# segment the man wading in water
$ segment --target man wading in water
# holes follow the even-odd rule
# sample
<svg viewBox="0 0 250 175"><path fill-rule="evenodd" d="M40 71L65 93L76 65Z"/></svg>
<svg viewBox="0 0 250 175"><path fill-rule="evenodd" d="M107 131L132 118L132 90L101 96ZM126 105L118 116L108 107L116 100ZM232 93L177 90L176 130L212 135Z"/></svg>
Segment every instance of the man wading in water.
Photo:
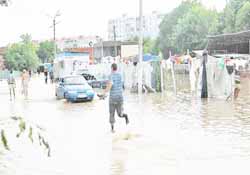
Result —
<svg viewBox="0 0 250 175"><path fill-rule="evenodd" d="M12 98L15 99L15 90L16 86L15 79L13 73L12 69L11 71L10 69L10 73L7 80L9 86L10 96L10 100L12 100Z"/></svg>
<svg viewBox="0 0 250 175"><path fill-rule="evenodd" d="M111 132L115 133L114 132L115 115L115 111L117 112L118 116L125 119L126 124L130 123L129 122L128 115L124 113L123 112L123 87L122 78L121 74L117 71L117 64L113 63L111 66L111 68L112 72L109 78L109 83L108 81L107 87L104 91L104 94L100 95L97 95L101 98L105 97L106 92L110 92L109 101L109 110L110 116Z"/></svg>

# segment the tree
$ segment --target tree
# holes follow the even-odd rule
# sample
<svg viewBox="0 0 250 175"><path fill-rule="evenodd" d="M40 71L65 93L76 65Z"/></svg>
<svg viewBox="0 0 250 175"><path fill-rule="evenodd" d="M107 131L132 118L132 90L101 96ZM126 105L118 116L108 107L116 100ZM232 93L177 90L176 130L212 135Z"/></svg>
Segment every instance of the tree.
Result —
<svg viewBox="0 0 250 175"><path fill-rule="evenodd" d="M215 10L206 9L199 1L194 1L188 0L182 2L179 6L165 16L160 26L160 34L158 39L156 43L159 48L163 54L164 58L168 58L170 50L172 54L179 53L186 51L186 49L204 49L207 41L206 38L208 34L218 34L223 28L223 19L219 18L219 13Z"/></svg>
<svg viewBox="0 0 250 175"><path fill-rule="evenodd" d="M143 38L143 52L146 53L150 53L156 55L158 55L160 50L157 43L158 42L157 39L152 39L149 37L145 38ZM134 37L128 40L129 41L136 42L138 43L139 41L139 37L135 36L137 37Z"/></svg>
<svg viewBox="0 0 250 175"><path fill-rule="evenodd" d="M13 44L8 47L6 52L5 57L6 64L8 68L17 70L28 69L33 69L37 67L39 62L39 60L36 53L37 48L35 44L33 44L31 40L31 36L27 34L21 36L22 41L18 43Z"/></svg>
<svg viewBox="0 0 250 175"><path fill-rule="evenodd" d="M224 12L220 12L216 15L218 15L218 19L217 30L217 34L221 34L224 33L224 30L226 26L225 22L226 24L225 19L225 13Z"/></svg>
<svg viewBox="0 0 250 175"><path fill-rule="evenodd" d="M157 48L156 41L158 41L150 38L144 38L143 45L143 49L144 53L150 53L156 55L160 54L159 53L159 49Z"/></svg>
<svg viewBox="0 0 250 175"><path fill-rule="evenodd" d="M8 0L0 0L0 6L8 6L10 1Z"/></svg>
<svg viewBox="0 0 250 175"><path fill-rule="evenodd" d="M39 45L39 49L37 50L37 54L39 58L41 61L41 62L45 63L43 62L51 62L54 58L54 42L48 41L43 41L45 42L41 42Z"/></svg>
<svg viewBox="0 0 250 175"><path fill-rule="evenodd" d="M250 28L250 2L245 2L244 4L238 12L236 16L236 29L237 31L244 30L249 30Z"/></svg>
<svg viewBox="0 0 250 175"><path fill-rule="evenodd" d="M207 41L207 35L210 34L216 34L218 29L218 23L219 25L217 13L218 12L214 11L208 10L201 5L199 4L195 4L184 17L179 19L174 31L174 41L176 48L176 49L179 53L182 52L186 51L188 49L192 50L193 49L204 49L206 45Z"/></svg>
<svg viewBox="0 0 250 175"><path fill-rule="evenodd" d="M231 33L235 31L235 13L233 9L229 6L227 5L225 9L224 10L224 15L225 25L224 32L227 33Z"/></svg>
<svg viewBox="0 0 250 175"><path fill-rule="evenodd" d="M224 32L226 33L230 32L235 32L239 30L237 22L236 22L238 17L237 17L239 12L245 4L246 3L250 1L248 0L229 0L224 10L225 26Z"/></svg>
<svg viewBox="0 0 250 175"><path fill-rule="evenodd" d="M197 1L185 0L187 1L182 1L182 3L172 11L170 13L166 14L163 20L160 25L160 32L157 44L159 44L157 46L159 47L163 54L164 58L167 58L169 55L169 51L176 52L177 52L175 44L174 31L179 19L180 19L187 14L194 4L197 4Z"/></svg>
<svg viewBox="0 0 250 175"><path fill-rule="evenodd" d="M31 35L27 34L22 34L20 37L23 43L28 44L32 42L32 39Z"/></svg>

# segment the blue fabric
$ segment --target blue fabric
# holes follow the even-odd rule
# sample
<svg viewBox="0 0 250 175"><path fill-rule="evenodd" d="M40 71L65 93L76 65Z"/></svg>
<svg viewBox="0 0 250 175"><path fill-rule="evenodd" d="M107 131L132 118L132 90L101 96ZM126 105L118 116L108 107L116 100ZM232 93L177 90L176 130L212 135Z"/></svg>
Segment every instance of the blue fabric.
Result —
<svg viewBox="0 0 250 175"><path fill-rule="evenodd" d="M147 61L145 62L150 61L159 61L160 59L160 57L158 56L153 55L149 54L145 54L143 57L143 61Z"/></svg>
<svg viewBox="0 0 250 175"><path fill-rule="evenodd" d="M123 100L123 93L122 78L121 74L117 72L114 72L113 74L112 72L109 78L110 82L111 80L112 86L112 87L110 91L110 100Z"/></svg>
<svg viewBox="0 0 250 175"><path fill-rule="evenodd" d="M143 56L143 61L148 61L152 60L152 55L151 54L147 54Z"/></svg>

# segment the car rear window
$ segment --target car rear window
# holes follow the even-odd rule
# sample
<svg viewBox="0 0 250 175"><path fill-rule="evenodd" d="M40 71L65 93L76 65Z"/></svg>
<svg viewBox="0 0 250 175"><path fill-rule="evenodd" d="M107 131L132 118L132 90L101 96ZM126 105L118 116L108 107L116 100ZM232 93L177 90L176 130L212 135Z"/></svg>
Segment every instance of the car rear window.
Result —
<svg viewBox="0 0 250 175"><path fill-rule="evenodd" d="M70 77L64 78L64 83L67 84L78 84L76 85L81 84L86 84L86 80L82 77L78 76L80 77Z"/></svg>

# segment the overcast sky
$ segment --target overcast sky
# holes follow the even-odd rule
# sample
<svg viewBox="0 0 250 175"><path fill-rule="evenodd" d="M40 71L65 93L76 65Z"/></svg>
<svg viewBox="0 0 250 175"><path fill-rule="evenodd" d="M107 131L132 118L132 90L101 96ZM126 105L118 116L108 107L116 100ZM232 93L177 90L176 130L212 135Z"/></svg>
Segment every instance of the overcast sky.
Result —
<svg viewBox="0 0 250 175"><path fill-rule="evenodd" d="M65 0L12 0L12 4L8 7L0 7L0 46L13 42L19 41L20 35L24 33L28 33L32 35L32 38L38 40L52 38L53 34L52 28L48 28L52 25L52 20L47 16L55 14L57 10L60 10L62 15L57 20L61 23L57 25L57 37L65 37L81 35L97 35L107 38L107 24L109 19L119 17L125 13L131 16L138 16L139 0ZM155 10L165 13L169 11L180 4L181 0L144 0L143 12L148 14ZM223 9L226 0L203 0L204 4L209 7L213 7L219 10Z"/></svg>

